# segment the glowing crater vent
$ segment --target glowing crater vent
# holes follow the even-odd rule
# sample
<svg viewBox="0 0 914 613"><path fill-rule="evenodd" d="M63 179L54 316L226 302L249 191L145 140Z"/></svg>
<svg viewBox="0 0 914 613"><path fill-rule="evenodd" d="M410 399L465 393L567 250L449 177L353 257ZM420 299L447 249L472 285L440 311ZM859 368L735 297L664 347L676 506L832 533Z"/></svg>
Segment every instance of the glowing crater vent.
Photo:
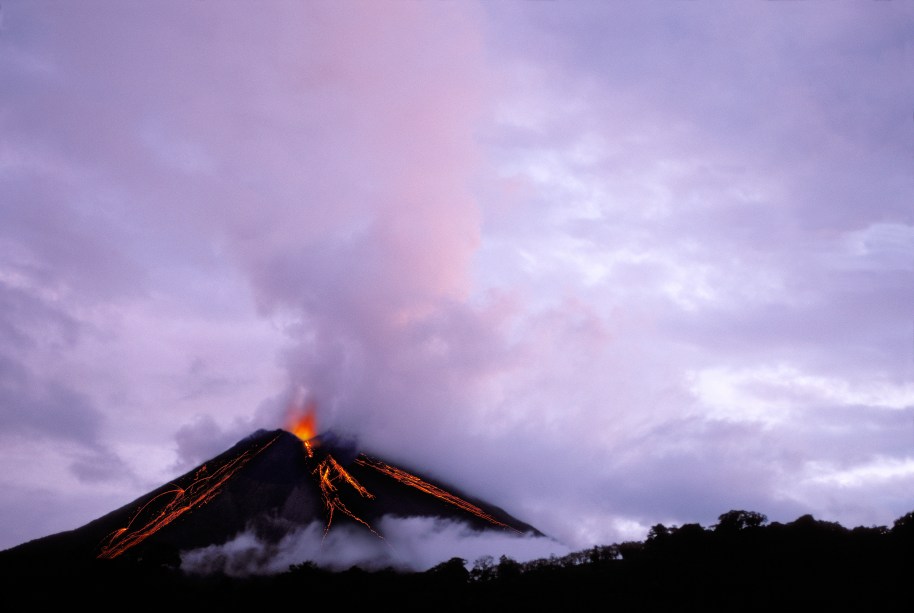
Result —
<svg viewBox="0 0 914 613"><path fill-rule="evenodd" d="M316 412L314 402L307 404L304 410L294 411L291 412L287 421L286 429L303 441L304 445L309 457L313 457L313 451L311 440L317 435L316 426Z"/></svg>

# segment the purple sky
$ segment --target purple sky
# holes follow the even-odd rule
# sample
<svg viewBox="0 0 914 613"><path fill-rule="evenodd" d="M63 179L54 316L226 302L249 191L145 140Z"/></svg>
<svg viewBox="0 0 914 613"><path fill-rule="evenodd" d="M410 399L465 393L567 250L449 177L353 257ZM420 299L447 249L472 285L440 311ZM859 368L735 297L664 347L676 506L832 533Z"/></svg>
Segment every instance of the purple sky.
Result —
<svg viewBox="0 0 914 613"><path fill-rule="evenodd" d="M573 549L643 538L651 524L713 523L723 511L747 508L786 522L806 513L847 526L888 524L914 507L914 4L905 2L767 2L251 2L6 1L0 23L0 548L84 524L193 467L258 428L280 428L289 403L316 400L319 426L351 433L390 460L417 467L501 506Z"/></svg>

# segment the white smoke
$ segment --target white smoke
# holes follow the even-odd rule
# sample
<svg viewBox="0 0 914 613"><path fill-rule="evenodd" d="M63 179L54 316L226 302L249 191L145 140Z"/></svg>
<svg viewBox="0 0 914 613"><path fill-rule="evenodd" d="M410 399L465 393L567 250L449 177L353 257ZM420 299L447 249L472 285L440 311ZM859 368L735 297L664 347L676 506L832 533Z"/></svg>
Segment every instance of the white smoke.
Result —
<svg viewBox="0 0 914 613"><path fill-rule="evenodd" d="M357 567L369 571L387 569L416 572L422 572L454 557L462 558L469 565L486 555L496 559L503 555L519 562L564 555L571 551L567 547L548 537L516 534L491 530L479 531L462 522L428 517L402 517L385 516L377 524L382 538L362 527L350 526L336 526L324 536L324 525L316 521L287 535L276 544L263 541L250 531L242 532L228 543L182 552L182 570L192 574L223 574L234 577L275 574L287 571L293 565L309 562L326 569L337 571Z"/></svg>

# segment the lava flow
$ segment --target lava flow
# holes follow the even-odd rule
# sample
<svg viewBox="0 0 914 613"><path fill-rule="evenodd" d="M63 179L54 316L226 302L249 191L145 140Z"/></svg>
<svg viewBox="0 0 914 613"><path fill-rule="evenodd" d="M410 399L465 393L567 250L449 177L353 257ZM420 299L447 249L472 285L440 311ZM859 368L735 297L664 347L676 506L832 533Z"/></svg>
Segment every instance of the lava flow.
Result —
<svg viewBox="0 0 914 613"><path fill-rule="evenodd" d="M356 481L332 456L328 455L318 466L314 472L318 474L322 498L328 513L328 517L324 532L325 537L332 525L334 510L339 510L356 521L362 524L378 537L383 538L365 521L356 515L342 502L338 490L334 483L341 480L347 483L362 496L371 499L375 497Z"/></svg>
<svg viewBox="0 0 914 613"><path fill-rule="evenodd" d="M272 444L278 437L278 435L256 450L247 450L214 470L210 470L205 464L198 469L191 483L185 487L175 485L174 489L168 490L152 498L139 508L126 525L109 534L96 557L100 559L113 559L140 543L186 513L205 504L214 498L225 483L254 457Z"/></svg>
<svg viewBox="0 0 914 613"><path fill-rule="evenodd" d="M472 514L493 524L518 531L488 514L480 508L403 470L361 454L356 460L357 464L372 468L395 479L400 482L431 495Z"/></svg>

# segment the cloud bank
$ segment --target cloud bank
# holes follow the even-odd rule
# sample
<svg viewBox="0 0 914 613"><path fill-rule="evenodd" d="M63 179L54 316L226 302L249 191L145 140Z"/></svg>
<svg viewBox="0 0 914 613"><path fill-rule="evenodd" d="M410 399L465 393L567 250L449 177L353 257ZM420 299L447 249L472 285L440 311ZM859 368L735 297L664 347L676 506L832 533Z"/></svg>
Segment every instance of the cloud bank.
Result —
<svg viewBox="0 0 914 613"><path fill-rule="evenodd" d="M427 517L402 517L384 516L377 525L384 537L380 538L358 527L336 526L324 536L324 526L318 522L289 532L276 544L261 540L253 531L243 532L227 543L181 553L181 569L192 574L222 574L234 577L274 574L288 571L291 566L308 562L329 570L341 571L356 567L370 571L390 569L405 572L422 572L454 557L463 558L468 569L486 555L496 560L503 555L520 562L569 554L567 547L550 538L475 530L460 522Z"/></svg>

